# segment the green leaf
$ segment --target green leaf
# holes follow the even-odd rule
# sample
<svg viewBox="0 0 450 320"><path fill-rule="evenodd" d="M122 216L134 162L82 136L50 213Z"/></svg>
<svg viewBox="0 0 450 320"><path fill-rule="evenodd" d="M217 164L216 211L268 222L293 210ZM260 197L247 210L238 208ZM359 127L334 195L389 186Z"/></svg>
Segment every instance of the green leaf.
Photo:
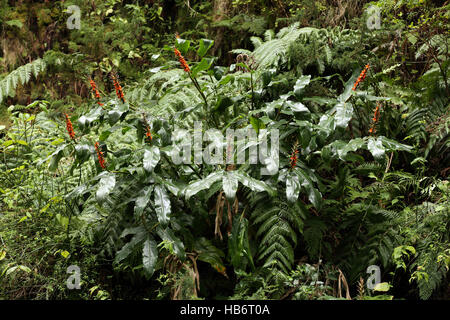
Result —
<svg viewBox="0 0 450 320"><path fill-rule="evenodd" d="M250 123L257 134L259 134L259 130L265 128L265 125L263 121L259 118L256 118L251 116L249 117Z"/></svg>
<svg viewBox="0 0 450 320"><path fill-rule="evenodd" d="M202 58L202 60L191 69L191 73L193 77L196 77L199 72L208 70L211 66L214 60L215 59L209 58Z"/></svg>
<svg viewBox="0 0 450 320"><path fill-rule="evenodd" d="M65 144L58 147L55 152L53 152L51 156L51 160L49 166L49 170L51 171L55 171L57 168L60 160L63 156L64 154L64 150L67 145Z"/></svg>
<svg viewBox="0 0 450 320"><path fill-rule="evenodd" d="M337 148L336 152L340 159L345 161L348 152L353 152L363 147L366 143L367 142L363 139L361 138L351 139L348 143L338 140L332 143L337 146Z"/></svg>
<svg viewBox="0 0 450 320"><path fill-rule="evenodd" d="M153 146L149 149L146 148L144 152L143 165L144 169L149 172L152 172L160 160L160 150L157 146Z"/></svg>
<svg viewBox="0 0 450 320"><path fill-rule="evenodd" d="M175 236L172 230L168 228L164 229L160 227L157 228L157 233L161 238L162 240L166 241L171 242L173 246L174 252L181 260L184 260L186 256L185 253L184 245L180 240L180 239Z"/></svg>
<svg viewBox="0 0 450 320"><path fill-rule="evenodd" d="M238 186L238 180L235 175L233 171L225 171L223 174L222 183L223 189L226 196L230 200L235 198L236 193Z"/></svg>
<svg viewBox="0 0 450 320"><path fill-rule="evenodd" d="M239 219L234 221L232 231L230 235L228 240L229 254L231 258L231 262L234 268L244 270L248 261L253 269L255 268L250 248L248 237L248 220L244 218Z"/></svg>
<svg viewBox="0 0 450 320"><path fill-rule="evenodd" d="M182 55L186 55L187 52L190 46L190 41L185 39L177 38L176 41L175 45L177 49L181 52Z"/></svg>
<svg viewBox="0 0 450 320"><path fill-rule="evenodd" d="M188 199L199 192L206 189L210 188L212 184L219 180L223 177L223 171L218 171L220 172L216 172L212 173L205 178L203 179L197 180L194 182L189 184L184 190L184 192L186 199Z"/></svg>
<svg viewBox="0 0 450 320"><path fill-rule="evenodd" d="M78 197L84 193L85 193L86 189L86 185L80 185L75 188L69 193L65 196L66 201L70 201L77 198Z"/></svg>
<svg viewBox="0 0 450 320"><path fill-rule="evenodd" d="M9 20L5 22L6 25L18 27L19 29L23 27L23 25L22 21L15 19L13 20Z"/></svg>
<svg viewBox="0 0 450 320"><path fill-rule="evenodd" d="M102 203L105 199L115 187L116 179L114 174L110 173L102 173L102 178L101 178L99 183L99 187L96 194L97 202Z"/></svg>
<svg viewBox="0 0 450 320"><path fill-rule="evenodd" d="M197 51L198 56L201 58L205 55L210 48L214 45L214 41L213 40L205 39L201 39L200 42L199 48Z"/></svg>
<svg viewBox="0 0 450 320"><path fill-rule="evenodd" d="M147 239L144 243L142 254L143 258L143 267L145 274L146 272L147 277L151 277L153 274L155 270L156 263L158 259L158 252L157 245L155 241L151 239Z"/></svg>
<svg viewBox="0 0 450 320"><path fill-rule="evenodd" d="M310 82L311 76L309 75L303 75L305 76L301 76L296 82L294 86L294 94L297 96L301 95L301 94L303 90Z"/></svg>
<svg viewBox="0 0 450 320"><path fill-rule="evenodd" d="M294 170L295 174L299 177L299 181L301 185L305 190L308 196L309 201L313 204L316 209L320 210L322 202L322 196L320 192L315 188L312 180L316 178L311 178L308 173L307 173L301 168L295 168Z"/></svg>
<svg viewBox="0 0 450 320"><path fill-rule="evenodd" d="M344 103L349 99L352 94L353 90L352 89L354 84L360 73L360 70L355 70L349 80L346 82L343 93L338 97L338 101L342 103Z"/></svg>
<svg viewBox="0 0 450 320"><path fill-rule="evenodd" d="M114 262L119 263L128 257L136 248L136 247L142 243L146 237L146 232L144 228L139 228L140 232L136 233L133 237L130 242L126 243L116 254Z"/></svg>
<svg viewBox="0 0 450 320"><path fill-rule="evenodd" d="M296 102L290 101L289 100L285 102L285 106L286 104L292 111L297 112L303 112L310 113L309 109L306 106L299 102Z"/></svg>
<svg viewBox="0 0 450 320"><path fill-rule="evenodd" d="M62 256L66 259L69 257L70 253L68 251L64 250L60 252L61 256Z"/></svg>
<svg viewBox="0 0 450 320"><path fill-rule="evenodd" d="M291 202L295 202L298 198L300 192L301 186L297 175L291 174L290 171L286 177L286 194L287 200Z"/></svg>
<svg viewBox="0 0 450 320"><path fill-rule="evenodd" d="M348 123L351 119L353 114L353 108L351 104L349 103L345 103L341 102L336 105L336 110L335 119L336 127L346 128L348 124Z"/></svg>
<svg viewBox="0 0 450 320"><path fill-rule="evenodd" d="M233 101L231 98L224 96L220 96L218 100L213 109L215 111L220 112L218 113L223 113L228 107L233 105Z"/></svg>
<svg viewBox="0 0 450 320"><path fill-rule="evenodd" d="M239 181L240 182L245 186L249 188L253 191L258 192L266 191L270 194L269 195L273 196L277 193L276 192L273 188L269 187L265 182L255 179L249 176L247 173L243 172L235 171L234 174Z"/></svg>
<svg viewBox="0 0 450 320"><path fill-rule="evenodd" d="M369 151L370 151L374 158L378 160L383 158L385 154L385 148L384 148L381 140L380 139L376 139L372 137L370 137L367 145Z"/></svg>
<svg viewBox="0 0 450 320"><path fill-rule="evenodd" d="M402 144L394 140L390 139L387 138L383 136L379 136L378 139L378 140L382 142L383 145L386 149L386 151L404 151L411 152L413 148L414 147L412 147L408 145Z"/></svg>
<svg viewBox="0 0 450 320"><path fill-rule="evenodd" d="M76 145L75 146L75 152L77 160L80 163L82 163L89 160L91 155L95 150L93 146L85 144L78 144Z"/></svg>
<svg viewBox="0 0 450 320"><path fill-rule="evenodd" d="M153 186L150 185L145 187L139 192L139 196L136 198L134 210L136 216L141 216L150 199L150 195L153 190Z"/></svg>
<svg viewBox="0 0 450 320"><path fill-rule="evenodd" d="M165 189L158 185L156 185L154 191L155 210L159 221L163 227L167 226L167 225L169 221L169 216L171 212L171 203L167 193Z"/></svg>
<svg viewBox="0 0 450 320"><path fill-rule="evenodd" d="M198 260L205 262L211 265L213 268L222 273L221 271L225 272L225 267L223 264L222 258L225 256L223 252L212 244L211 241L203 237L197 239L194 244L194 248L195 252L198 252Z"/></svg>
<svg viewBox="0 0 450 320"><path fill-rule="evenodd" d="M375 291L385 292L389 291L390 287L389 283L385 282L381 282L381 283L376 284L374 288L372 289Z"/></svg>
<svg viewBox="0 0 450 320"><path fill-rule="evenodd" d="M84 128L96 120L101 116L102 112L102 107L98 107L95 109L91 110L88 114L84 115L81 116L78 120L79 125L82 130L84 130Z"/></svg>
<svg viewBox="0 0 450 320"><path fill-rule="evenodd" d="M119 103L116 101L112 101L109 103L114 105L114 107L112 110L108 111L108 121L111 126L115 124L120 118L123 114L129 110L129 107L127 103Z"/></svg>

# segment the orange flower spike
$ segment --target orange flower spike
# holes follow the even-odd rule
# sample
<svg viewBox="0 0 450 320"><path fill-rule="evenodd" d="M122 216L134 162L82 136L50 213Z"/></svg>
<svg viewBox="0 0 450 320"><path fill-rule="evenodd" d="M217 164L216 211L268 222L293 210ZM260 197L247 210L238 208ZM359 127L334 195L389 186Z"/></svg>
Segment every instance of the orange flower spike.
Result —
<svg viewBox="0 0 450 320"><path fill-rule="evenodd" d="M146 127L146 136L150 142L151 140L152 142L152 138L151 131L148 125Z"/></svg>
<svg viewBox="0 0 450 320"><path fill-rule="evenodd" d="M290 157L290 168L292 169L297 166L296 165L298 160L298 150L294 150L296 151L293 151Z"/></svg>
<svg viewBox="0 0 450 320"><path fill-rule="evenodd" d="M112 78L114 87L115 87L116 95L122 102L125 102L123 91L121 86L116 76L114 74L110 77Z"/></svg>
<svg viewBox="0 0 450 320"><path fill-rule="evenodd" d="M354 84L353 89L353 91L355 91L360 82L364 81L365 80L367 71L370 69L370 65L368 63L363 70L361 72L358 78Z"/></svg>
<svg viewBox="0 0 450 320"><path fill-rule="evenodd" d="M97 141L95 144L95 148L97 153L99 164L102 169L106 169L106 166L103 154L101 150L100 149L99 144Z"/></svg>
<svg viewBox="0 0 450 320"><path fill-rule="evenodd" d="M99 92L96 87L96 83L91 79L89 81L92 88L92 90L96 99L100 99L100 97L101 97ZM104 105L100 102L96 102L101 106L102 106Z"/></svg>
<svg viewBox="0 0 450 320"><path fill-rule="evenodd" d="M174 52L183 68L185 72L190 72L190 69L186 61L180 52L177 48L174 48Z"/></svg>
<svg viewBox="0 0 450 320"><path fill-rule="evenodd" d="M70 137L70 138L74 140L75 138L75 134L73 128L73 126L69 117L67 114L68 113L65 113L66 125L67 130Z"/></svg>
<svg viewBox="0 0 450 320"><path fill-rule="evenodd" d="M381 104L378 102L375 109L373 118L372 119L372 125L369 131L370 134L375 133L376 130L375 127L379 120L380 114L380 110Z"/></svg>

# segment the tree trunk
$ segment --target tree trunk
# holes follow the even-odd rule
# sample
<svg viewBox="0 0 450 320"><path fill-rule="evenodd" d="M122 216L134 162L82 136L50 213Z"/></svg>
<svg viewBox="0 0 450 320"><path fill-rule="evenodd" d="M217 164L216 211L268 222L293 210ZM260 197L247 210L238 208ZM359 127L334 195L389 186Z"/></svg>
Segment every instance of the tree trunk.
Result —
<svg viewBox="0 0 450 320"><path fill-rule="evenodd" d="M227 18L227 16L229 13L231 2L231 0L214 0L213 9L213 23L219 22ZM217 52L222 46L224 35L226 28L224 27L216 27L213 31L214 39L215 43L211 53L221 55L221 52Z"/></svg>

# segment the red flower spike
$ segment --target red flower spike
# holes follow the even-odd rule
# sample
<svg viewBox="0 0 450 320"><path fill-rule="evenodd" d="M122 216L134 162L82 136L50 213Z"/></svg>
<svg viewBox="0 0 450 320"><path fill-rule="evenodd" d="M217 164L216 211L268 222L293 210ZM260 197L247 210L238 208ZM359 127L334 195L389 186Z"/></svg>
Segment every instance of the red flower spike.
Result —
<svg viewBox="0 0 450 320"><path fill-rule="evenodd" d="M99 144L97 141L95 144L95 149L97 153L99 164L102 169L106 169L106 166L104 157L102 151L100 149Z"/></svg>
<svg viewBox="0 0 450 320"><path fill-rule="evenodd" d="M66 127L69 135L71 139L75 140L75 132L74 132L72 123L67 113L63 114L65 115Z"/></svg>
<svg viewBox="0 0 450 320"><path fill-rule="evenodd" d="M378 101L375 109L374 114L374 115L372 119L372 125L370 129L369 128L369 133L372 134L376 132L376 128L375 127L379 120L380 114L380 109L381 105Z"/></svg>
<svg viewBox="0 0 450 320"><path fill-rule="evenodd" d="M174 48L174 52L183 68L185 72L190 72L190 69L186 61L178 49Z"/></svg>
<svg viewBox="0 0 450 320"><path fill-rule="evenodd" d="M91 79L89 81L92 88L92 90L96 99L98 100L101 97L99 92L96 87L96 83ZM104 106L103 105L101 102L97 101L97 105L98 103L100 106Z"/></svg>
<svg viewBox="0 0 450 320"><path fill-rule="evenodd" d="M112 74L111 77L112 78L116 93L116 96L123 102L125 102L123 91L121 86L118 80L116 75L114 74Z"/></svg>
<svg viewBox="0 0 450 320"><path fill-rule="evenodd" d="M146 138L150 141L152 141L152 138L151 131L148 125L146 127Z"/></svg>
<svg viewBox="0 0 450 320"><path fill-rule="evenodd" d="M358 78L354 84L354 85L352 90L355 91L360 82L364 81L366 77L367 72L370 68L370 66L368 63L363 70L361 72Z"/></svg>

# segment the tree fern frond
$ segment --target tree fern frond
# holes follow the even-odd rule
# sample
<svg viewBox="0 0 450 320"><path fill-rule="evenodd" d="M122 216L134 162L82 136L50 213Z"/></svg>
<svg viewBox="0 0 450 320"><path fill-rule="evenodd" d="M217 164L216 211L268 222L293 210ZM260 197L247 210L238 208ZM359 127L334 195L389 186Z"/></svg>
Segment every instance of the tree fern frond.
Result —
<svg viewBox="0 0 450 320"><path fill-rule="evenodd" d="M37 59L32 62L25 65L21 66L7 75L4 79L0 80L0 104L4 98L9 96L14 97L16 88L19 82L23 85L29 82L31 75L32 71L35 77L45 70L46 64L42 59Z"/></svg>

